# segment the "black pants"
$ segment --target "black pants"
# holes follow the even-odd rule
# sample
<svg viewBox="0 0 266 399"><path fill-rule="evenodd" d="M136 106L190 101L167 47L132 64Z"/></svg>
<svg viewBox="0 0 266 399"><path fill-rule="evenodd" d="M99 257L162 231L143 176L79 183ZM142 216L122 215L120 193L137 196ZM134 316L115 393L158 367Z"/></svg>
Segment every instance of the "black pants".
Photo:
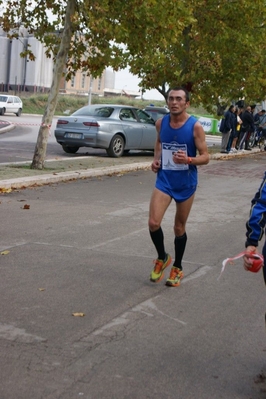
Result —
<svg viewBox="0 0 266 399"><path fill-rule="evenodd" d="M249 148L249 141L251 133L252 132L247 132L245 140L245 149Z"/></svg>
<svg viewBox="0 0 266 399"><path fill-rule="evenodd" d="M238 149L243 149L244 143L245 145L246 136L248 132L243 130L241 130L240 133L237 145Z"/></svg>

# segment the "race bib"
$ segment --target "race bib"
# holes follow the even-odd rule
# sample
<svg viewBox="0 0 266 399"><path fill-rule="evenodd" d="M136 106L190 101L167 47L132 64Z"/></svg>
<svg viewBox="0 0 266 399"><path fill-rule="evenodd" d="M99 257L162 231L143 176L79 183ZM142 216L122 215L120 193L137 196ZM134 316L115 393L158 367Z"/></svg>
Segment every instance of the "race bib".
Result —
<svg viewBox="0 0 266 399"><path fill-rule="evenodd" d="M162 169L165 170L187 170L189 169L189 165L185 164L178 164L174 163L173 158L173 154L179 150L181 150L185 152L185 153L187 157L187 145L185 144L169 143L162 143Z"/></svg>

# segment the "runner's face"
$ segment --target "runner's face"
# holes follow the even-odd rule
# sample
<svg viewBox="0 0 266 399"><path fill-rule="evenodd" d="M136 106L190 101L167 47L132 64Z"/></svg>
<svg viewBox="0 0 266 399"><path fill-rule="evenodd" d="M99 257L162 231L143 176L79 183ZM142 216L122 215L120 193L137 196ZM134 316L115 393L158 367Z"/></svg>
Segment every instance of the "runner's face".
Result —
<svg viewBox="0 0 266 399"><path fill-rule="evenodd" d="M167 103L171 114L175 115L179 115L186 111L186 109L189 105L189 102L186 101L186 96L184 91L182 90L171 90L168 95Z"/></svg>

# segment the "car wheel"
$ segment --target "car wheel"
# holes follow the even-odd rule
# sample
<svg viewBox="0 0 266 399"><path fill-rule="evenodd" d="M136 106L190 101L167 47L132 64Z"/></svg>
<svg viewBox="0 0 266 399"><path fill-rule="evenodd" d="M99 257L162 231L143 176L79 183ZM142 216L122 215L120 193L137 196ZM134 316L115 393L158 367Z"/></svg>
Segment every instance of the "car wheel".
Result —
<svg viewBox="0 0 266 399"><path fill-rule="evenodd" d="M107 154L111 157L120 157L123 155L124 151L125 143L124 139L121 135L117 134L111 139L110 145L108 149L106 149Z"/></svg>
<svg viewBox="0 0 266 399"><path fill-rule="evenodd" d="M66 153L70 153L73 154L77 152L79 148L80 147L76 146L71 147L67 145L63 145L62 143L62 147L63 149Z"/></svg>
<svg viewBox="0 0 266 399"><path fill-rule="evenodd" d="M21 115L22 110L20 108L16 114L17 117L20 117Z"/></svg>
<svg viewBox="0 0 266 399"><path fill-rule="evenodd" d="M2 108L1 111L1 115L4 115L5 113L5 108Z"/></svg>

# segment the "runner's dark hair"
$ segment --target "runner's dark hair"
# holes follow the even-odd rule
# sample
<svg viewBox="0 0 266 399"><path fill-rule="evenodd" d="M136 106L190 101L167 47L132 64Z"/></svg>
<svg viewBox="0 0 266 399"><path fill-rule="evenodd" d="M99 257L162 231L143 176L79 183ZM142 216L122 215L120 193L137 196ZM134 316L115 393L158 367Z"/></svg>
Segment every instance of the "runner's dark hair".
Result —
<svg viewBox="0 0 266 399"><path fill-rule="evenodd" d="M167 94L167 100L170 92L170 91L175 90L173 91L182 90L185 94L186 98L186 102L189 102L190 101L190 97L189 93L187 89L181 86L175 86L177 87L170 88L168 89Z"/></svg>

